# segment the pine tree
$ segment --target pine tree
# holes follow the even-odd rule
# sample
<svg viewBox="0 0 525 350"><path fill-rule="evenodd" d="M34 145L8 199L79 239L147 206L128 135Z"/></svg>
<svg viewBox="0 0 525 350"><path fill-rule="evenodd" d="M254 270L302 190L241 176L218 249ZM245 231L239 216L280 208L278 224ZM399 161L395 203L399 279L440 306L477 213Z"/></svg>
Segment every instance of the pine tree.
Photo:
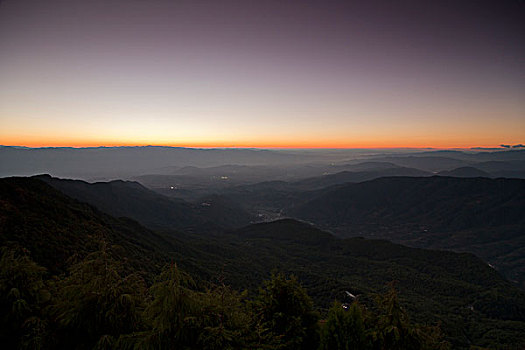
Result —
<svg viewBox="0 0 525 350"><path fill-rule="evenodd" d="M89 347L108 348L110 344L116 342L121 335L131 333L140 329L142 324L141 315L145 298L146 287L142 278L136 274L124 274L122 264L113 259L108 248L103 243L101 250L90 254L82 261L72 266L69 270L69 275L57 284L57 297L54 314L58 322L64 343L60 345L65 347L69 344L84 344Z"/></svg>
<svg viewBox="0 0 525 350"><path fill-rule="evenodd" d="M384 350L431 350L429 349L442 350L449 349L449 343L443 340L443 336L439 327L421 326L415 325L411 323L407 314L400 305L394 283L390 283L388 291L384 294L378 296L376 301L380 312L374 320L374 328L371 332L375 341L374 348Z"/></svg>
<svg viewBox="0 0 525 350"><path fill-rule="evenodd" d="M47 323L42 316L42 308L50 297L43 280L46 270L30 259L28 251L21 249L2 247L0 253L0 342L4 348L12 349L38 349L44 347L47 329Z"/></svg>
<svg viewBox="0 0 525 350"><path fill-rule="evenodd" d="M316 349L319 343L318 322L318 315L313 308L313 302L295 276L288 278L283 274L272 274L271 280L265 282L263 288L260 289L259 294L254 304L255 308L255 314L260 316L263 327L276 336L279 337L284 349Z"/></svg>
<svg viewBox="0 0 525 350"><path fill-rule="evenodd" d="M251 330L249 326L250 324L250 316L246 306L242 299L244 297L229 287L222 284L209 289L202 297L202 303L201 316L200 321L202 330L198 340L199 349L208 350L234 349L247 348L247 342L250 337Z"/></svg>
<svg viewBox="0 0 525 350"><path fill-rule="evenodd" d="M336 301L330 309L326 323L321 332L321 350L364 350L370 348L370 344L365 327L365 322L362 307L356 302L352 303L347 309L343 309L340 303Z"/></svg>
<svg viewBox="0 0 525 350"><path fill-rule="evenodd" d="M150 287L150 292L153 298L152 302L148 305L144 313L144 317L147 323L149 330L141 334L138 343L139 348L146 349L188 349L195 348L199 335L199 329L198 316L201 306L198 293L193 290L194 284L193 280L188 275L183 273L174 263L161 273L157 282Z"/></svg>

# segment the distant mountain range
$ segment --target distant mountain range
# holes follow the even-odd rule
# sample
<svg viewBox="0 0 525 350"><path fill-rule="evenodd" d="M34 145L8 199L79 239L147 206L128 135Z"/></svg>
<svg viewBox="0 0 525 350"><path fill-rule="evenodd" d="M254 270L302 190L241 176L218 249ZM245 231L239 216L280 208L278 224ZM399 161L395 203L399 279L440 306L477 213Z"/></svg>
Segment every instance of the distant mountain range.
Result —
<svg viewBox="0 0 525 350"><path fill-rule="evenodd" d="M374 158L374 161L379 162L385 162L392 163L399 166L419 169L430 172L436 172L444 170L449 170L470 164L470 162L463 160L435 155L431 156L413 155L411 156L385 157L381 158Z"/></svg>
<svg viewBox="0 0 525 350"><path fill-rule="evenodd" d="M299 181L293 183L293 187L308 190L314 190L345 183L352 182L361 182L388 176L431 176L432 173L418 169L395 166L391 167L392 168L374 169L366 171L344 171L319 177L310 178Z"/></svg>
<svg viewBox="0 0 525 350"><path fill-rule="evenodd" d="M110 179L127 178L131 176L149 173L171 166L217 166L225 164L245 164L249 165L268 164L287 164L309 160L311 156L257 149L202 149L171 147L104 147L82 148L17 148L0 146L0 176L25 175L32 175L46 173L56 176L83 179Z"/></svg>
<svg viewBox="0 0 525 350"><path fill-rule="evenodd" d="M27 176L45 173L54 176L94 181L130 178L145 175L182 175L201 179L206 176L231 176L236 185L272 180L282 180L293 181L316 176L344 171L375 171L385 169L392 166L411 168L434 173L467 166L477 168L496 177L505 176L522 177L524 173L525 150L486 151L478 152L403 150L368 150L364 149L332 150L277 150L230 148L232 149L205 149L151 146L142 147L36 148L0 146L0 176ZM490 170L477 166L487 162L503 162L498 164L492 163Z"/></svg>

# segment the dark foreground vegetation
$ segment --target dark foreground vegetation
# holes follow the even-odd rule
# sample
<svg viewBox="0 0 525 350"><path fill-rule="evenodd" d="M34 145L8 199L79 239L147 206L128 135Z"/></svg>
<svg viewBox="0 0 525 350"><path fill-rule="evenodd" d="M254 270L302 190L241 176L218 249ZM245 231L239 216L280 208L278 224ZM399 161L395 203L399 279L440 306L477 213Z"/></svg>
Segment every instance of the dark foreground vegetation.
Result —
<svg viewBox="0 0 525 350"><path fill-rule="evenodd" d="M129 219L112 217L64 195L38 179L9 178L0 180L0 243L2 254L0 266L1 342L11 348L111 349L115 348L260 349L421 349L459 348L523 349L525 329L525 294L474 255L409 248L387 242L356 238L340 239L309 225L292 220L253 225L233 231L204 233L154 232ZM357 302L347 299L345 289L357 296ZM398 294L385 284L395 280ZM346 312L340 305L348 301Z"/></svg>
<svg viewBox="0 0 525 350"><path fill-rule="evenodd" d="M377 297L377 303L372 310L356 302L343 309L337 301L330 310L326 321L319 326L320 315L315 311L312 300L294 277L288 278L282 274L274 275L259 290L258 294L251 298L245 293L239 293L224 284L196 284L193 279L174 264L167 266L149 287L139 273L127 273L121 263L112 257L111 248L101 243L103 248L71 266L66 274L46 279L46 269L35 263L22 251L3 248L0 263L0 301L2 317L0 340L8 349L319 349L450 349L438 327L423 327L412 324L400 306L394 289Z"/></svg>

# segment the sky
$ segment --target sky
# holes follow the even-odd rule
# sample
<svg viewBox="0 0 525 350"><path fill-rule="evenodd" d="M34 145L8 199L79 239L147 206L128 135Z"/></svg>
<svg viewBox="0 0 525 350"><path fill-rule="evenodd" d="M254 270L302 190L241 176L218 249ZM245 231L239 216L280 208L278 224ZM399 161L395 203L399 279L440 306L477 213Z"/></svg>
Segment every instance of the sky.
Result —
<svg viewBox="0 0 525 350"><path fill-rule="evenodd" d="M525 2L521 0L465 1L325 1L117 0L1 0L0 5L0 144L30 146L162 145L198 147L289 147L293 148L434 147L487 147L525 142Z"/></svg>

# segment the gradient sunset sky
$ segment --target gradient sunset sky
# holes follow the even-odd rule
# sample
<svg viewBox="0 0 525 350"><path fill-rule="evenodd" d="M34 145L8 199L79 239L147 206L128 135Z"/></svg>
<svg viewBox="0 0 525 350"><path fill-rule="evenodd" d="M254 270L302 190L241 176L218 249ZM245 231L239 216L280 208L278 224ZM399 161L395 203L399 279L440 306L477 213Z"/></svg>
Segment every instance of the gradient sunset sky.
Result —
<svg viewBox="0 0 525 350"><path fill-rule="evenodd" d="M240 1L114 0L3 0L0 4L0 144L34 146L160 145L211 147L464 147L525 143L525 2L520 0L464 1Z"/></svg>

